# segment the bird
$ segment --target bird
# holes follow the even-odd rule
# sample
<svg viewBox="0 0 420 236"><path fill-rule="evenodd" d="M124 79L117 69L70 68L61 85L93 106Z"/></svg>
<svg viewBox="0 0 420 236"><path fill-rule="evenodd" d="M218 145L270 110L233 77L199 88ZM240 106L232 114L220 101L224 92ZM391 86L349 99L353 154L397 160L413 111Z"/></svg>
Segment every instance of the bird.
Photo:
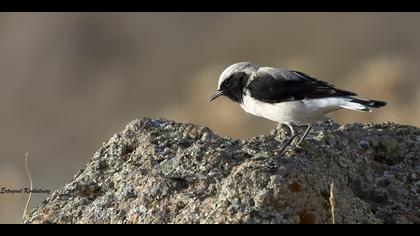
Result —
<svg viewBox="0 0 420 236"><path fill-rule="evenodd" d="M372 99L356 98L356 93L338 88L331 84L313 77L300 71L264 66L260 66L251 62L240 62L228 66L221 74L219 78L217 90L210 98L210 102L221 96L225 96L234 102L239 104L244 111L253 115L271 120L287 126L290 132L290 137L280 151L282 154L298 136L294 126L306 127L305 131L295 146L300 148L300 144L304 141L314 124L328 113L342 109L346 109L355 111L370 112L374 109L385 106L387 102Z"/></svg>

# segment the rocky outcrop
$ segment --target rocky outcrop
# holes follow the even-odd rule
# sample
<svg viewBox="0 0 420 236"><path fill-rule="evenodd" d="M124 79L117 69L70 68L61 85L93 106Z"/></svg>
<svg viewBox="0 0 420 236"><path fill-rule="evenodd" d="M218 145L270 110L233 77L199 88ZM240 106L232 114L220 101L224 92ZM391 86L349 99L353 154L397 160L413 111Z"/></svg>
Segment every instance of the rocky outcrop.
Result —
<svg viewBox="0 0 420 236"><path fill-rule="evenodd" d="M329 185L334 182L335 217L336 223L420 223L420 130L414 127L390 123L376 124L355 124L340 126L327 119L318 123L300 148L290 149L283 155L278 154L287 133L280 126L269 135L254 137L244 140L219 137L206 127L177 123L163 119L143 119L130 122L123 131L116 134L96 152L90 162L74 178L70 183L54 192L39 206L26 216L25 223L332 223L332 217L329 200Z"/></svg>

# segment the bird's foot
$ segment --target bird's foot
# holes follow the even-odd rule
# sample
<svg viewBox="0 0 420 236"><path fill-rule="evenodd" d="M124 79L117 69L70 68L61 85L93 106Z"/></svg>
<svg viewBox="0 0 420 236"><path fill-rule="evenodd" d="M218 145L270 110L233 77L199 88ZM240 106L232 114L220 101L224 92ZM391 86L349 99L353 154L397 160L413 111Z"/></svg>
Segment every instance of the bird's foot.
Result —
<svg viewBox="0 0 420 236"><path fill-rule="evenodd" d="M288 147L285 146L283 147L282 148L279 152L280 157L281 156L286 153L286 148Z"/></svg>
<svg viewBox="0 0 420 236"><path fill-rule="evenodd" d="M295 149L299 150L303 149L302 143L303 145L303 140L301 140L294 145Z"/></svg>
<svg viewBox="0 0 420 236"><path fill-rule="evenodd" d="M299 144L297 144L294 146L294 150L297 151L302 151L303 149L303 147Z"/></svg>
<svg viewBox="0 0 420 236"><path fill-rule="evenodd" d="M279 155L283 155L286 151L288 147L292 147L294 145L291 145L295 139L297 135L296 134L294 135L288 140L287 141L284 146L280 149L279 153L281 154Z"/></svg>

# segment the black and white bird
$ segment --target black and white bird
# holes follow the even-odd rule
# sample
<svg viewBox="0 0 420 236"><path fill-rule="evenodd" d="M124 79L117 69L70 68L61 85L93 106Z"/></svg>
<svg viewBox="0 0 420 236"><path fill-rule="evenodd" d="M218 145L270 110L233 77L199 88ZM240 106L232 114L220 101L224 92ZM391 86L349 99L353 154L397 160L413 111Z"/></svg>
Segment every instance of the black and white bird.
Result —
<svg viewBox="0 0 420 236"><path fill-rule="evenodd" d="M326 82L314 78L302 72L278 68L268 67L261 67L250 62L240 62L232 65L225 69L220 76L218 83L218 89L210 99L211 102L218 97L223 95L238 103L246 112L256 116L263 117L281 124L285 124L290 129L291 137L282 148L282 152L287 148L298 135L294 128L294 125L307 126L306 130L297 144L297 146L302 143L309 132L312 125L328 113L341 109L369 112L374 108L378 108L386 105L386 102L367 99L355 98L356 93L337 88Z"/></svg>

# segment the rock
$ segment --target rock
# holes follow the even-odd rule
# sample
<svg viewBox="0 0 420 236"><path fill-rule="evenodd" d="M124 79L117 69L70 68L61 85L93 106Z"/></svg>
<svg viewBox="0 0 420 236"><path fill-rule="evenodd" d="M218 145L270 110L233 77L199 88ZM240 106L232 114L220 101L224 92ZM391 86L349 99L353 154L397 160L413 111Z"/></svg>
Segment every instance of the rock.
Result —
<svg viewBox="0 0 420 236"><path fill-rule="evenodd" d="M163 119L145 119L130 122L123 131L116 134L96 152L85 168L76 175L70 183L54 192L38 207L26 215L25 223L332 223L329 187L333 181L335 186L335 214L337 223L420 223L420 141L420 128L390 123L378 124L354 124L341 126L328 119L319 122L299 149L290 149L283 155L278 154L288 131L280 126L269 135L238 140L227 137L219 137L206 127L177 123Z"/></svg>

